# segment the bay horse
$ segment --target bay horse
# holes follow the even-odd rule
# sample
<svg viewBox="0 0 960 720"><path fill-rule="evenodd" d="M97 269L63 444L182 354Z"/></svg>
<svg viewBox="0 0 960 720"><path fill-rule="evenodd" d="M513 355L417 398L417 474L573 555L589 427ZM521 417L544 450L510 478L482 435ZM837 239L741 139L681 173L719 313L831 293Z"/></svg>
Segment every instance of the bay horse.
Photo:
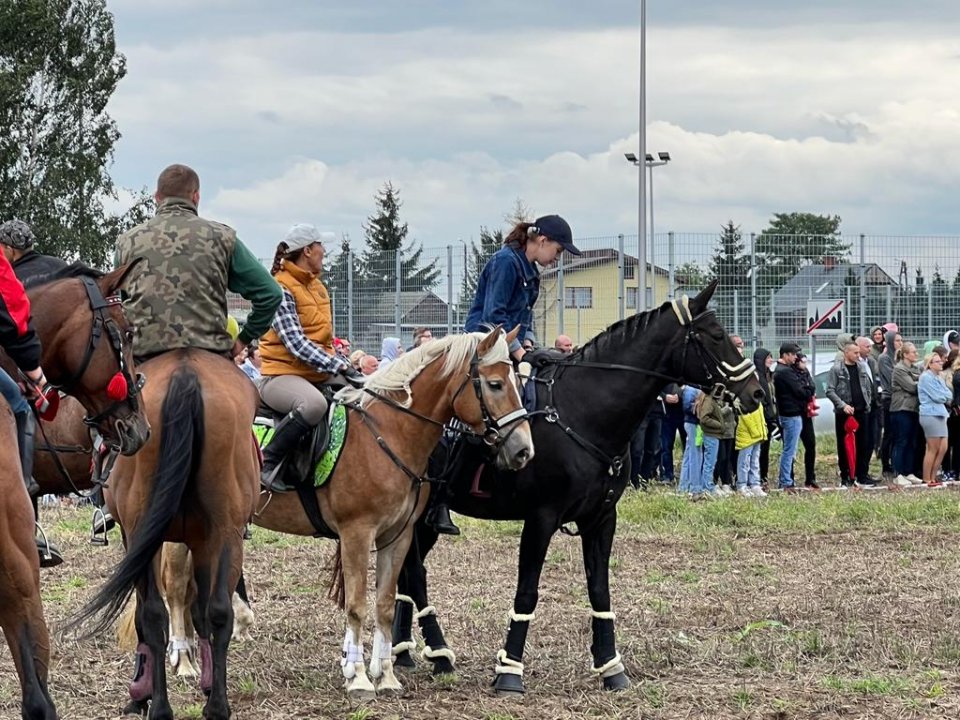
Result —
<svg viewBox="0 0 960 720"><path fill-rule="evenodd" d="M524 693L522 660L527 633L537 604L539 580L552 536L560 529L580 535L591 611L593 670L607 690L625 689L629 683L615 645L614 617L609 593L609 561L617 520L616 506L630 478L628 443L661 388L669 381L705 386L726 385L747 413L757 407L763 394L750 361L740 355L707 305L718 283L714 282L692 300L685 297L616 323L571 355L547 359L534 382L537 410L530 413L537 458L520 473L497 471L489 481L490 492L480 492L476 474L483 458L465 459L460 473L454 465L451 480L451 510L480 519L523 521L519 552L518 579L505 645L497 654L494 687L499 694ZM446 643L427 594L425 558L438 539L437 533L421 521L400 577L393 641L398 665L413 666L412 621L415 607L426 645L421 657L432 662L436 673L454 672L455 655ZM566 529L567 523L576 523L577 532Z"/></svg>
<svg viewBox="0 0 960 720"><path fill-rule="evenodd" d="M135 374L130 342L132 330L116 294L133 264L106 274L73 265L29 289L34 327L42 343L41 364L51 384L77 396L88 414L86 424L97 427L109 443L125 454L135 453L149 438L149 427L138 398L143 379ZM39 558L34 540L34 515L20 469L16 456L17 436L8 407L0 407L0 445L10 453L0 469L0 555L0 575L8 579L0 584L0 621L18 672L22 694L22 717L28 720L50 720L58 716L47 689L49 654L48 632L43 618L39 587ZM0 351L0 362L16 377L15 365Z"/></svg>
<svg viewBox="0 0 960 720"><path fill-rule="evenodd" d="M497 462L504 468L520 469L535 455L508 348L519 329L504 335L499 326L490 332L447 336L406 353L388 367L370 376L362 389L345 388L336 397L349 408L347 434L339 463L329 481L314 493L329 534L337 537L337 573L341 584L340 607L346 609L346 625L341 666L350 698L365 699L403 689L394 675L390 637L399 570L411 542L414 526L427 502L429 490L425 488L427 462L446 424L456 418L467 426L466 432L482 438L496 450ZM266 494L253 519L260 527L298 535L318 535L296 493ZM363 626L366 615L367 573L371 548L376 548L376 618L368 676L364 656Z"/></svg>
<svg viewBox="0 0 960 720"><path fill-rule="evenodd" d="M226 720L230 713L226 690L227 654L234 621L232 598L242 570L244 526L254 511L259 482L259 455L250 432L259 399L255 388L229 358L199 349L179 349L150 358L140 366L151 380L142 392L152 426L159 429L136 456L118 458L112 472L106 503L122 529L126 554L94 597L66 624L66 631L75 630L90 620L95 620L86 636L105 631L119 615L130 596L136 591L137 670L128 690L136 708L149 707L149 718L170 720L174 717L167 693L165 662L169 616L157 583L160 573L160 552L164 542L184 543L192 553L197 594L191 611L199 642L202 688L208 695L203 717L213 720Z"/></svg>

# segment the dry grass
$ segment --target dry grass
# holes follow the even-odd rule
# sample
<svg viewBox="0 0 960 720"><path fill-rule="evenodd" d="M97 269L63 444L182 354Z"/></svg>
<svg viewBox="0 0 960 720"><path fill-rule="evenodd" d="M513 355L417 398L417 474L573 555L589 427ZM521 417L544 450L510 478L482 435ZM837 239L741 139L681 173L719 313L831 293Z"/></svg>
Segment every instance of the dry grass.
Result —
<svg viewBox="0 0 960 720"><path fill-rule="evenodd" d="M528 695L520 702L494 698L489 691L494 655L503 640L515 576L517 525L464 522L465 538L440 544L430 564L434 603L459 661L457 677L433 678L424 667L401 675L405 696L358 707L345 700L338 663L343 621L325 599L325 564L330 545L257 530L247 546L247 570L257 616L253 642L233 645L228 684L235 718L453 718L500 720L528 718L953 718L960 715L960 605L955 587L960 561L956 548L960 517L955 491L914 493L856 493L691 503L666 494L628 495L621 504L621 524L611 566L619 645L634 686L624 694L604 694L589 673L589 618L578 541L558 535L549 553L541 585L541 599L526 651ZM78 720L116 717L125 700L131 661L107 637L99 641L56 644L50 685L62 717ZM91 594L120 555L118 546L95 550L86 544L87 511L53 509L43 518L69 558L65 566L42 574L46 613L53 626ZM18 691L8 651L0 652L0 718L19 717ZM179 718L200 718L202 698L195 685L173 680L172 701Z"/></svg>

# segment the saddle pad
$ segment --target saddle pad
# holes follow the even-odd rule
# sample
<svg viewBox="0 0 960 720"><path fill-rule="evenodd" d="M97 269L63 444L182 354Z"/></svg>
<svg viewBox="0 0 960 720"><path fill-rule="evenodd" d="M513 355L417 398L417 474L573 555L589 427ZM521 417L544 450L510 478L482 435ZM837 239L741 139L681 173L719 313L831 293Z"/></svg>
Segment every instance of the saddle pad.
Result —
<svg viewBox="0 0 960 720"><path fill-rule="evenodd" d="M328 417L329 429L329 441L325 451L321 454L314 467L314 487L320 487L331 477L339 459L344 445L348 427L347 407L335 402ZM272 420L265 418L257 417L254 422L253 431L260 448L264 448L272 439L275 431Z"/></svg>

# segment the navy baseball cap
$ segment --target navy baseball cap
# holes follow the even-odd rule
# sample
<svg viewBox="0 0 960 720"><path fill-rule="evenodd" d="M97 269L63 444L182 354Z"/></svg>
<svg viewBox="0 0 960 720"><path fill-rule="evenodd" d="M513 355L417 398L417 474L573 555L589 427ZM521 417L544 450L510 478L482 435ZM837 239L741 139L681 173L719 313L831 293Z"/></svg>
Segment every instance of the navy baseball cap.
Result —
<svg viewBox="0 0 960 720"><path fill-rule="evenodd" d="M534 224L537 232L558 243L567 251L576 256L582 255L582 253L573 243L572 232L568 223L558 215L548 215L537 219Z"/></svg>

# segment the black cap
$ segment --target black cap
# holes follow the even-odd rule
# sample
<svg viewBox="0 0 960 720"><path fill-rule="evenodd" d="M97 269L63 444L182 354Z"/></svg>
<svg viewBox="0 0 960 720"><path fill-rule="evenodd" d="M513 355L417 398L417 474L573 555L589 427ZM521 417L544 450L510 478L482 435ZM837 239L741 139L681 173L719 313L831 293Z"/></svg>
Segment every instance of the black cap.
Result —
<svg viewBox="0 0 960 720"><path fill-rule="evenodd" d="M786 342L781 344L779 353L781 357L782 356L789 353L797 354L801 352L801 347L797 343L791 342Z"/></svg>
<svg viewBox="0 0 960 720"><path fill-rule="evenodd" d="M573 243L572 232L568 223L558 215L548 215L537 219L534 224L536 229L535 232L545 236L549 239L558 243L567 251L574 255L579 256L583 254Z"/></svg>
<svg viewBox="0 0 960 720"><path fill-rule="evenodd" d="M801 360L805 360L807 358L806 354L805 354L801 352L797 353L796 359L799 361Z"/></svg>

